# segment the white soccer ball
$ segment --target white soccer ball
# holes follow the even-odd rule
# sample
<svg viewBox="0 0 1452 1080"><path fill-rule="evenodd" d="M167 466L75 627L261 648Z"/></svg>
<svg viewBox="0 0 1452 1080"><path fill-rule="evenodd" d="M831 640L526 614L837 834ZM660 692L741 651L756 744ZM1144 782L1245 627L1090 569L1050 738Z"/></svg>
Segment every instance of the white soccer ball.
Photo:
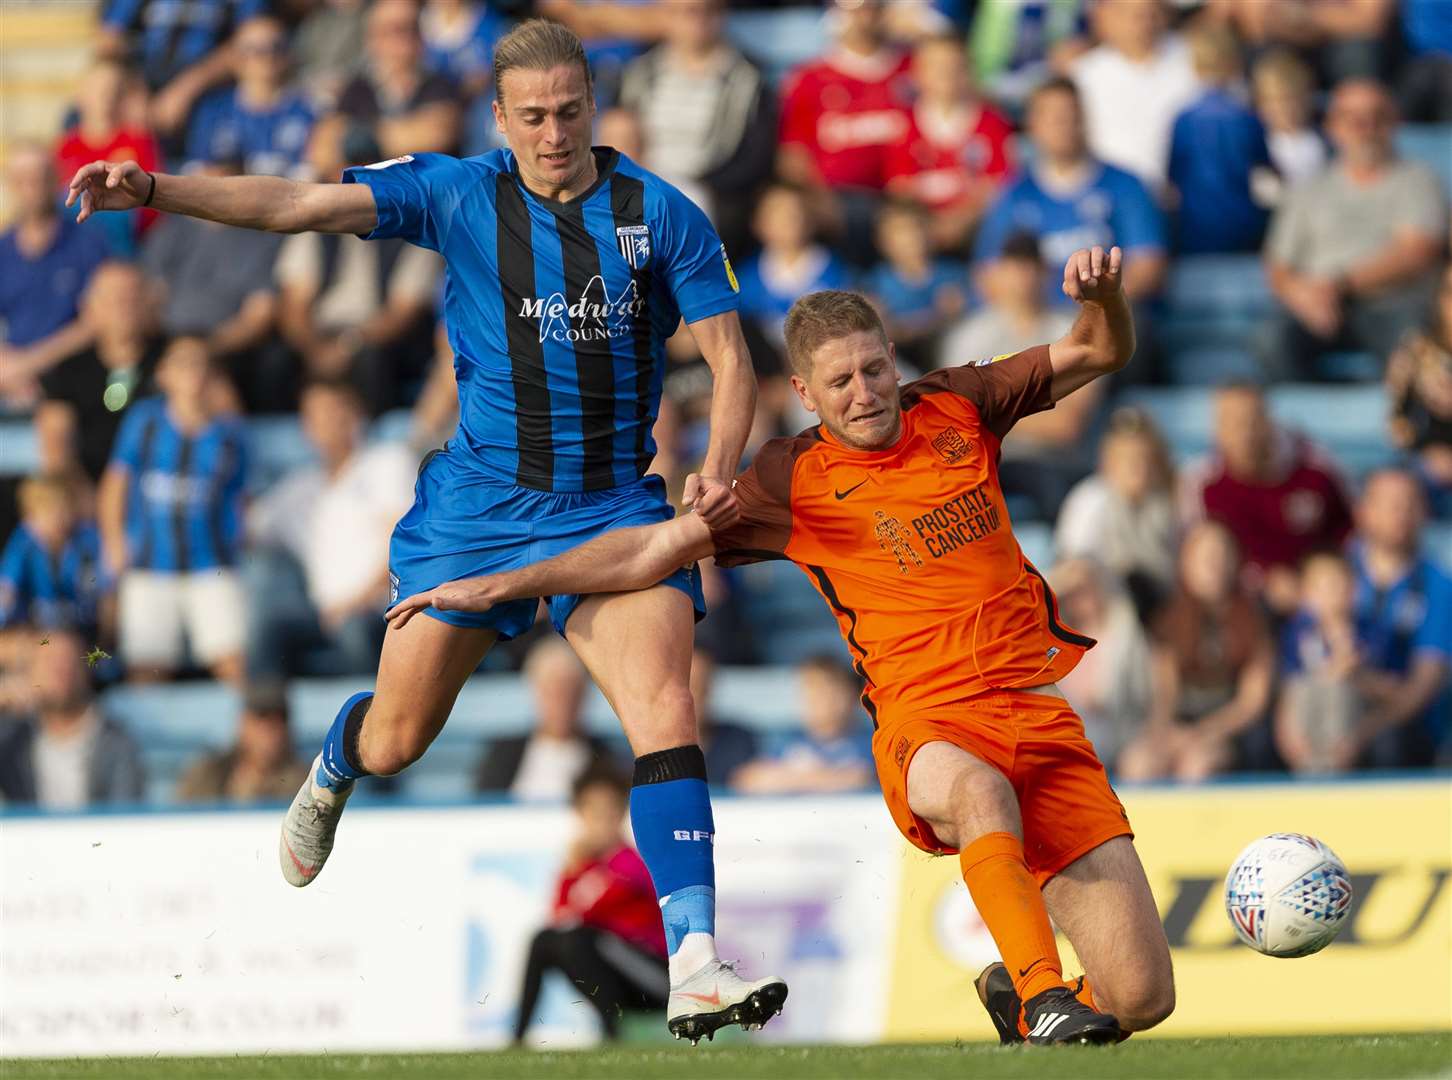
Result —
<svg viewBox="0 0 1452 1080"><path fill-rule="evenodd" d="M1261 954L1285 958L1305 956L1320 951L1334 939L1350 910L1353 890L1344 864L1328 846L1311 836L1294 833L1276 833L1254 841L1241 852L1230 869L1225 882L1226 911L1241 941Z"/></svg>

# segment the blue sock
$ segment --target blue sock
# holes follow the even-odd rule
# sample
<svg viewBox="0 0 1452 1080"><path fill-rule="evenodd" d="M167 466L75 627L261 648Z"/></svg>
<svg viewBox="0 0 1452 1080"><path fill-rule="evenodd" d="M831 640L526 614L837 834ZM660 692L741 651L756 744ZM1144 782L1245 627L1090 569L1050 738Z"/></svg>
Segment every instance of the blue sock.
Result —
<svg viewBox="0 0 1452 1080"><path fill-rule="evenodd" d="M704 755L696 744L648 754L636 760L630 807L632 827L640 855L649 870L660 902L673 984L714 959L714 826L707 786Z"/></svg>
<svg viewBox="0 0 1452 1080"><path fill-rule="evenodd" d="M341 794L351 788L353 781L368 774L361 764L358 752L358 738L363 720L373 700L373 692L367 691L355 694L347 699L337 714L324 739L321 762L314 781L318 786Z"/></svg>

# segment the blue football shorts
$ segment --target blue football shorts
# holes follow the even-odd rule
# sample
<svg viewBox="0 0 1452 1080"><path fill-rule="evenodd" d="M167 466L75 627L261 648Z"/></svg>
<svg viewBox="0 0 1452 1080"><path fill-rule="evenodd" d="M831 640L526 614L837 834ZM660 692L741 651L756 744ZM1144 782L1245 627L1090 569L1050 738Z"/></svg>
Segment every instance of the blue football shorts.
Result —
<svg viewBox="0 0 1452 1080"><path fill-rule="evenodd" d="M413 506L398 523L391 537L389 558L391 603L450 581L511 570L553 557L611 529L669 521L674 515L661 478L651 474L629 484L592 492L552 493L513 485L483 476L446 449L429 455L419 472ZM526 632L534 623L538 600L533 598L504 602L483 613L427 609L426 614L452 625L495 629L506 640ZM706 614L699 574L693 565L676 571L660 582L684 592L691 600L698 620ZM583 597L572 594L546 597L552 625L559 634Z"/></svg>

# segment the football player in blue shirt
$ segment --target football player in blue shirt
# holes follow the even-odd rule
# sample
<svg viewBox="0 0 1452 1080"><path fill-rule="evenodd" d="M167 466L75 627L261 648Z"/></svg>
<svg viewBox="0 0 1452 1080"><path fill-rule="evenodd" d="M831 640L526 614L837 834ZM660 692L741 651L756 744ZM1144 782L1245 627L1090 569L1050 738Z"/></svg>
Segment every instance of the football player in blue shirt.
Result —
<svg viewBox="0 0 1452 1080"><path fill-rule="evenodd" d="M651 432L661 393L665 341L684 317L714 374L711 440L701 472L686 479L685 502L708 523L729 522L738 509L730 487L753 415L756 381L738 321L735 279L723 247L703 213L676 190L614 150L589 145L595 106L588 64L578 39L559 24L532 19L502 38L495 52L495 120L509 148L466 159L423 153L346 171L343 184L306 184L268 177L184 177L148 174L133 163L97 162L78 170L68 193L82 220L97 210L144 206L278 232L319 231L402 238L441 253L446 263L445 320L456 363L461 416L456 437L421 467L415 505L397 525L389 552L394 600L454 580L514 568L566 550L603 531L671 518L661 478L645 475L654 454ZM670 955L669 1027L693 1041L729 1023L756 1027L780 1010L787 988L780 979L743 980L717 958L714 938L713 824L689 683L693 618L703 608L698 574L688 567L645 592L550 598L551 622L571 643L616 711L637 756L631 806L634 836L658 891ZM420 757L446 721L458 691L494 642L528 630L537 605L532 599L479 614L442 612L387 634L375 688L345 701L283 826L280 857L285 879L301 887L316 877L331 849L337 820L357 777L398 772Z"/></svg>

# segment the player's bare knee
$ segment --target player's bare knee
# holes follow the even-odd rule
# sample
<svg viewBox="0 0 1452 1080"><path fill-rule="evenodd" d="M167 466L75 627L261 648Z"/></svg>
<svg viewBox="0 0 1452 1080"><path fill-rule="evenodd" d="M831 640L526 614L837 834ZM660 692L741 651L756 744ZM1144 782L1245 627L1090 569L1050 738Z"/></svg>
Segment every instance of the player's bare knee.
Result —
<svg viewBox="0 0 1452 1080"><path fill-rule="evenodd" d="M962 770L955 778L950 795L950 811L960 847L986 834L1003 831L1018 834L1021 830L1016 796L1007 779L990 766Z"/></svg>
<svg viewBox="0 0 1452 1080"><path fill-rule="evenodd" d="M1173 979L1144 979L1119 990L1113 1001L1113 1011L1121 1026L1128 1031L1143 1031L1160 1024L1172 1014L1176 1003Z"/></svg>
<svg viewBox="0 0 1452 1080"><path fill-rule="evenodd" d="M638 756L698 742L694 705L689 688L683 684L667 684L634 707L622 707L622 719L634 753Z"/></svg>
<svg viewBox="0 0 1452 1080"><path fill-rule="evenodd" d="M401 772L422 757L432 740L431 732L436 732L441 725L414 717L407 720L391 715L386 708L380 708L375 701L364 721L359 738L359 752L362 759L361 763L372 775L389 776Z"/></svg>

